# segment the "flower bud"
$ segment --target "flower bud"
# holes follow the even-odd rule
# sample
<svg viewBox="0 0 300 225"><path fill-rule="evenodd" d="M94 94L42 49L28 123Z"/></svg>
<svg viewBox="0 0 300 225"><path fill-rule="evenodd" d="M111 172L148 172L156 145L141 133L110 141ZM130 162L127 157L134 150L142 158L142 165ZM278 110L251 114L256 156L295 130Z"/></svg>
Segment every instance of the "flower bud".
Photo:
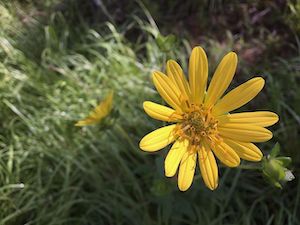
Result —
<svg viewBox="0 0 300 225"><path fill-rule="evenodd" d="M262 168L263 174L268 181L275 186L279 188L282 188L282 184L292 180L295 178L292 172L286 168L291 162L291 158L289 157L277 157L280 151L280 147L278 143L274 146L274 147L269 155L263 159L262 164Z"/></svg>

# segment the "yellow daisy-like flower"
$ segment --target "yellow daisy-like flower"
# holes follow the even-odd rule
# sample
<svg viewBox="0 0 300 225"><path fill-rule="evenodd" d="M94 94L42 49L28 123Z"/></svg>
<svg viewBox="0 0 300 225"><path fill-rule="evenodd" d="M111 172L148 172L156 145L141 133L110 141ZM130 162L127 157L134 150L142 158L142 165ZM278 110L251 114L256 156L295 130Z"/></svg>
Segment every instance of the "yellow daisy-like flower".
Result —
<svg viewBox="0 0 300 225"><path fill-rule="evenodd" d="M165 176L170 177L175 175L178 168L178 186L181 191L185 191L191 186L195 171L197 158L203 180L208 188L212 190L216 189L218 185L218 169L215 156L225 165L229 167L237 167L240 163L240 158L250 161L260 161L263 155L259 148L252 143L259 142L264 142L272 138L272 133L265 128L272 125L278 121L278 116L274 113L266 111L237 113L229 114L229 112L241 107L254 98L262 89L265 83L262 77L253 78L224 95L225 91L231 82L237 67L237 55L233 52L228 53L222 60L217 68L207 89L208 71L208 63L205 51L200 47L195 47L192 51L189 62L189 83L186 79L182 69L174 60L167 61L167 75L157 71L153 72L153 81L157 90L162 97L172 108L148 101L143 104L145 112L154 119L175 123L158 129L145 136L140 142L140 148L145 151L152 152L160 150L175 141L165 160Z"/></svg>
<svg viewBox="0 0 300 225"><path fill-rule="evenodd" d="M112 108L113 96L113 92L111 91L101 103L100 101L100 104L94 108L92 112L84 119L79 121L74 125L76 126L85 126L98 124L100 122L111 112Z"/></svg>

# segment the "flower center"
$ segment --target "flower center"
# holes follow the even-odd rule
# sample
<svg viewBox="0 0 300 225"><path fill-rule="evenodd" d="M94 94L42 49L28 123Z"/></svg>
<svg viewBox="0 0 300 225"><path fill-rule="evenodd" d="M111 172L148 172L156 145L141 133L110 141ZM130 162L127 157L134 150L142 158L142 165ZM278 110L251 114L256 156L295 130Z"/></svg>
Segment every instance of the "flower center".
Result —
<svg viewBox="0 0 300 225"><path fill-rule="evenodd" d="M219 139L218 135L217 126L218 122L213 116L211 112L212 111L208 109L203 106L199 106L195 107L195 106L191 108L189 112L185 112L183 115L183 121L178 126L177 134L182 138L187 139L189 140L191 145L198 145L205 139L209 141L213 141L215 138Z"/></svg>

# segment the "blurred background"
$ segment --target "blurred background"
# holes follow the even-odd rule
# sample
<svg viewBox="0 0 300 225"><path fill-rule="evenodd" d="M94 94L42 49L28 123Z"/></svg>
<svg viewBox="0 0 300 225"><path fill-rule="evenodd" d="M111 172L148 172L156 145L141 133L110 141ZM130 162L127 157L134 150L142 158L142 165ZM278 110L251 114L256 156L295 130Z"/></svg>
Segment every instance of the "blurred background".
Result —
<svg viewBox="0 0 300 225"><path fill-rule="evenodd" d="M300 184L299 179L300 170L300 0L247 0L243 1L207 0L200 1L194 0L177 1L171 0L152 1L116 0L0 0L0 225L38 224L45 225L121 224L140 225L194 224L205 225L256 225L288 225L300 224ZM210 76L223 55L232 49L239 55L239 65L231 89L256 75L264 76L266 84L262 92L240 111L255 110L269 110L278 113L281 121L271 128L274 134L273 140L259 145L266 156L277 141L281 146L281 155L290 156L293 161L290 167L296 178L279 189L268 183L259 170L248 170L220 168L220 185L214 193L205 187L199 174L188 191L183 193L178 190L176 177L171 179L164 177L163 164L167 149L151 154L140 151L137 143L145 134L163 124L147 116L142 109L143 100L151 100L162 103L151 82L151 70L165 70L166 59L176 59L187 72L188 57L193 46L200 45L207 51ZM114 107L112 112L100 125L80 128L73 126L76 121L85 117L110 90L114 90Z"/></svg>

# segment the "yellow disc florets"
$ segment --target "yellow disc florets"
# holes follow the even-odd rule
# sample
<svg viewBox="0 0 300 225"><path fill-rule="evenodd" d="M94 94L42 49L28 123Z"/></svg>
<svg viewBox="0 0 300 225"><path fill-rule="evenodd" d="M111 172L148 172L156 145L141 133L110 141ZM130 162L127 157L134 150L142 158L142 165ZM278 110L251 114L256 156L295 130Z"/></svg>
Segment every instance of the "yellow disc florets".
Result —
<svg viewBox="0 0 300 225"><path fill-rule="evenodd" d="M218 122L213 116L210 109L208 109L201 105L202 106L194 106L190 108L190 110L184 113L182 122L178 125L177 129L177 133L179 137L184 139L188 139L190 143L190 145L198 145L205 139L212 141L213 140L217 138L218 138L218 134L217 127Z"/></svg>

